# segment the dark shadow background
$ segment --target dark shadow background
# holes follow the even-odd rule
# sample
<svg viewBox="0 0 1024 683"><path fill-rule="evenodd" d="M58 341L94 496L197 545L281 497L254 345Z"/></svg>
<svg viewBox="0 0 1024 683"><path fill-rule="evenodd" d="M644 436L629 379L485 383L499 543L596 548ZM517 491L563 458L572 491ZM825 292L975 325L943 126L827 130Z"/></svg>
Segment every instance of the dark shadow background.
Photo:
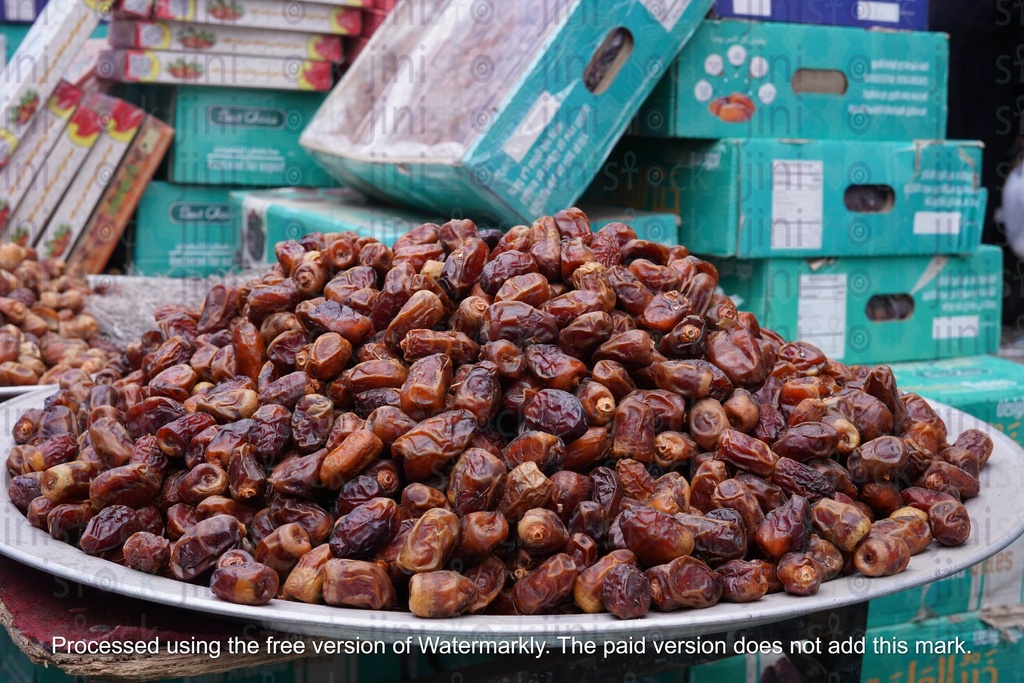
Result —
<svg viewBox="0 0 1024 683"><path fill-rule="evenodd" d="M1001 245L1004 251L1004 305L1003 320L1011 339L1024 334L1024 266L1007 247L1003 228L995 222L996 211L1001 204L1002 186L1011 168L1012 160L1021 149L1017 142L1024 112L1024 0L930 0L930 29L947 33L950 37L950 59L948 137L952 139L975 139L984 141L983 182L989 193L983 242Z"/></svg>

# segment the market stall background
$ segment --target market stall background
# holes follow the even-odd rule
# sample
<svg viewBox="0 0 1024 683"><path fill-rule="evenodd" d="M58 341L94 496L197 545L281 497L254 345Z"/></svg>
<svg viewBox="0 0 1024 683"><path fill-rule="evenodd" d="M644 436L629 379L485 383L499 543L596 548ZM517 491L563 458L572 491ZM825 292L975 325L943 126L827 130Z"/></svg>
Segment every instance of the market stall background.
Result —
<svg viewBox="0 0 1024 683"><path fill-rule="evenodd" d="M471 218L490 211L502 228L533 210L553 212L582 197L587 214L632 224L640 236L716 258L728 294L784 335L808 340L845 362L892 363L901 388L948 402L993 423L1020 443L1024 368L998 358L1003 304L1016 305L1019 274L981 240L999 241L992 215L1002 150L945 138L945 130L981 137L987 126L969 122L965 80L943 35L928 32L927 2L825 3L718 3L693 36L673 62L663 58L689 37L676 16L626 53L623 43L607 45L611 78L578 79L569 104L550 95L573 78L540 68L537 82L517 81L513 95L488 90L494 70L503 68L501 49L472 62L465 111L452 113L457 154L417 138L374 140L372 149L396 160L411 147L432 161L410 175L404 163L369 161L356 136L364 90L386 47L419 28L412 6L346 7L348 3L302 2L301 21L281 22L279 3L260 1L120 2L108 27L85 1L15 2L4 3L5 21L40 21L0 26L10 66L4 73L3 108L8 159L0 172L0 215L5 237L97 273L110 270L142 275L213 277L274 261L273 244L328 227L393 239L414 224L446 220L452 195ZM1020 541L988 562L953 578L872 603L869 634L917 636L968 627L990 650L973 665L1009 667L1020 657L1003 632L986 625L984 609L1024 603ZM427 70L417 92L375 90L377 98L448 97L449 72ZM888 680L888 671L937 669L937 662L878 657L866 660L864 680ZM585 99L600 87L613 100L617 118L591 112L594 135L572 117L586 116ZM587 162L578 174L539 165L541 156L570 149ZM749 673L777 663L749 659L709 666L709 676L737 666ZM29 74L15 49L24 42L22 53L56 68ZM1015 22L982 13L980 23L1004 29ZM509 130L503 157L487 148ZM436 57L454 65L466 58L437 49ZM565 55L539 53L542 68ZM356 72L327 94L348 68ZM953 54L964 48L953 30ZM943 7L940 27L952 26Z"/></svg>

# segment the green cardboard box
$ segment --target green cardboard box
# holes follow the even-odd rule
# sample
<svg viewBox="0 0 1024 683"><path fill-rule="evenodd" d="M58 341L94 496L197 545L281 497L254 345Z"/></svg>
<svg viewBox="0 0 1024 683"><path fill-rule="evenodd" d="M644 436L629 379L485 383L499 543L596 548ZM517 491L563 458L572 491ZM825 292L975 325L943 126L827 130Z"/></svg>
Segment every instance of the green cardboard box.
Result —
<svg viewBox="0 0 1024 683"><path fill-rule="evenodd" d="M762 324L789 339L801 339L820 347L829 356L850 364L884 363L994 353L999 346L1002 293L1002 252L998 247L983 245L971 256L911 256L898 258L778 259L748 260L716 259L722 290L733 297L740 309L752 312Z"/></svg>
<svg viewBox="0 0 1024 683"><path fill-rule="evenodd" d="M239 233L231 217L229 194L231 188L177 185L155 180L147 187L138 206L135 238L132 248L132 265L135 273L149 276L200 277L221 274L238 267Z"/></svg>
<svg viewBox="0 0 1024 683"><path fill-rule="evenodd" d="M585 204L581 208L587 215L590 221L592 231L596 232L607 224L614 222L620 222L632 227L637 234L638 239L652 241L671 246L679 244L679 231L680 219L678 214L663 212L652 212L626 208Z"/></svg>
<svg viewBox="0 0 1024 683"><path fill-rule="evenodd" d="M171 149L169 175L172 182L214 185L323 187L337 185L299 144L299 137L323 101L325 93L295 92L268 90L180 86L175 91L172 124L177 132Z"/></svg>
<svg viewBox="0 0 1024 683"><path fill-rule="evenodd" d="M637 117L638 131L645 135L711 139L727 137L824 138L872 140L945 139L947 118L948 36L940 33L869 31L857 28L731 20L705 21L648 98Z"/></svg>
<svg viewBox="0 0 1024 683"><path fill-rule="evenodd" d="M618 148L592 186L587 198L646 210L678 212L682 217L681 242L697 254L748 258L932 254L973 252L981 240L987 194L981 183L982 143L959 141L866 142L843 140L804 140L730 139L709 141L627 138Z"/></svg>
<svg viewBox="0 0 1024 683"><path fill-rule="evenodd" d="M11 57L17 49L28 32L30 25L20 24L0 24L0 59L0 66L6 63Z"/></svg>
<svg viewBox="0 0 1024 683"><path fill-rule="evenodd" d="M482 3L483 15L465 11L464 2L447 0L434 3L399 3L371 39L363 55L374 54L374 59L357 59L302 136L302 144L348 186L418 208L446 214L454 205L465 215L503 225L526 222L574 205L661 75L708 11L711 0L631 1L608 3L600 0Z"/></svg>
<svg viewBox="0 0 1024 683"><path fill-rule="evenodd" d="M241 235L241 255L243 267L255 267L275 262L274 245L280 241L294 239L313 232L330 232L353 231L361 235L371 236L389 245L410 229L425 222L443 223L448 219L395 208L369 204L362 194L346 188L323 190L292 188L281 188L272 190L231 192L230 197L234 218L235 231Z"/></svg>
<svg viewBox="0 0 1024 683"><path fill-rule="evenodd" d="M1020 421L1024 415L1024 365L991 355L980 355L939 361L898 363L891 366L901 390L915 393L949 405L992 425L1017 442L1024 446L1024 430Z"/></svg>

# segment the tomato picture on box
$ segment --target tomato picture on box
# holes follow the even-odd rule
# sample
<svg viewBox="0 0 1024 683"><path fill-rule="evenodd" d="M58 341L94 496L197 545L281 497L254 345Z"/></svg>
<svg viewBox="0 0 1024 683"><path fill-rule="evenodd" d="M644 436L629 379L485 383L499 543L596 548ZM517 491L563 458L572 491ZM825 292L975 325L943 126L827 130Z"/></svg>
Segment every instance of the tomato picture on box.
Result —
<svg viewBox="0 0 1024 683"><path fill-rule="evenodd" d="M97 71L102 80L129 82L185 84L240 88L262 88L319 91L329 91L333 84L332 65L327 62L241 55L195 53L143 50L109 50L101 55Z"/></svg>
<svg viewBox="0 0 1024 683"><path fill-rule="evenodd" d="M109 41L111 47L188 52L211 52L288 59L303 58L311 60L338 63L343 61L342 37L337 35L306 33L163 21L149 21L125 22L119 21L110 26Z"/></svg>
<svg viewBox="0 0 1024 683"><path fill-rule="evenodd" d="M356 7L298 0L283 2L279 0L156 0L151 17L158 19L206 24L219 24L250 28L273 29L283 29L311 33L325 33L345 35L359 35L362 24L360 10Z"/></svg>
<svg viewBox="0 0 1024 683"><path fill-rule="evenodd" d="M37 175L47 182L34 182L13 214L3 233L3 240L14 242L23 246L34 246L48 223L53 212L99 137L104 126L102 112L103 103L98 94L87 97L76 111Z"/></svg>

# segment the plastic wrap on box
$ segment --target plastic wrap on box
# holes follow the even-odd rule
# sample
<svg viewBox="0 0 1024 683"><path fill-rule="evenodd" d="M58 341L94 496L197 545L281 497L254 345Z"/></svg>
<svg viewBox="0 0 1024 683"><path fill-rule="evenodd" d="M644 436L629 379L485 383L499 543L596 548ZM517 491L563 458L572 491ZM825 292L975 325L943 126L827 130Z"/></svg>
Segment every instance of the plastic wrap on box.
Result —
<svg viewBox="0 0 1024 683"><path fill-rule="evenodd" d="M327 33L347 35L359 35L361 28L361 11L356 7L291 0L284 2L280 0L155 0L152 18L212 24L221 24L252 28L280 29L316 33Z"/></svg>
<svg viewBox="0 0 1024 683"><path fill-rule="evenodd" d="M342 40L340 36L327 34L310 34L291 31L282 31L162 21L115 21L110 27L109 42L112 47L208 53L221 53L342 63L343 59Z"/></svg>
<svg viewBox="0 0 1024 683"><path fill-rule="evenodd" d="M98 108L105 123L100 137L91 149L77 174L55 210L39 240L37 249L43 258L64 258L80 236L109 182L114 175L145 117L145 112L124 101L112 97L100 96Z"/></svg>
<svg viewBox="0 0 1024 683"><path fill-rule="evenodd" d="M174 136L174 129L153 116L147 116L115 174L108 184L101 200L67 259L70 264L81 266L88 273L99 273L103 271L139 201L142 194L158 168Z"/></svg>
<svg viewBox="0 0 1024 683"><path fill-rule="evenodd" d="M126 82L185 84L226 87L328 91L333 83L332 65L328 62L277 58L235 54L208 54L166 51L140 50L108 50L101 54L97 71L102 79Z"/></svg>
<svg viewBox="0 0 1024 683"><path fill-rule="evenodd" d="M0 74L0 81L4 86L0 91L0 168L5 164L22 139L36 111L45 104L64 75L66 70L99 22L100 13L110 4L104 0L51 0L40 15Z"/></svg>
<svg viewBox="0 0 1024 683"><path fill-rule="evenodd" d="M103 128L104 95L89 95L83 100L37 173L36 177L11 217L2 234L3 241L12 241L23 246L34 246L48 224L51 216L100 136Z"/></svg>
<svg viewBox="0 0 1024 683"><path fill-rule="evenodd" d="M476 12L457 0L433 3L399 2L303 134L302 143L344 183L407 205L446 213L454 205L468 215L498 222L529 220L574 204L648 93L707 12L711 0L621 1L528 0L514 3L478 3Z"/></svg>
<svg viewBox="0 0 1024 683"><path fill-rule="evenodd" d="M11 215L28 191L40 170L45 166L47 157L60 138L83 96L81 90L62 81L51 96L45 109L35 118L26 133L23 142L15 151L10 160L0 171L0 230L5 227Z"/></svg>

